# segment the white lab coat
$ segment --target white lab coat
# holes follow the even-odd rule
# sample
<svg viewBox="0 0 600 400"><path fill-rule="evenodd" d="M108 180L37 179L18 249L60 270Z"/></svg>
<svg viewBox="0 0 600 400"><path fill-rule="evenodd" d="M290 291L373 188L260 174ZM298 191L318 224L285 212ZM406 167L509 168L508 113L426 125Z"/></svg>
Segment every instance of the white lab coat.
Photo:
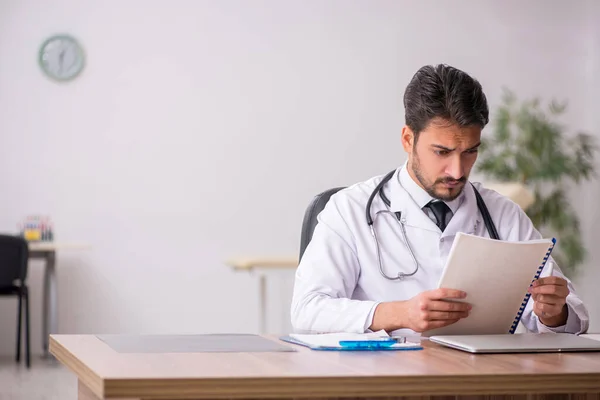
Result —
<svg viewBox="0 0 600 400"><path fill-rule="evenodd" d="M464 200L451 219L443 233L415 202L401 184L398 175L404 166L397 170L384 189L391 203L390 211L401 211L408 239L420 266L416 274L401 281L390 281L380 274L375 244L366 221L365 209L368 198L383 177L382 175L344 189L333 195L318 217L318 223L297 269L291 308L291 322L295 332L366 332L371 324L375 307L380 302L407 300L423 291L435 289L456 233L461 232L490 237L477 207L475 195L470 183L464 186ZM492 190L486 189L479 183L474 183L488 208L501 240L520 241L542 238L528 217L516 203ZM400 270L410 274L416 267L405 244L398 221L390 213L376 217L375 223L385 272L392 277ZM566 298L569 311L566 325L555 328L544 327L532 311L533 299L529 301L521 320L526 330L534 332L564 332L579 333L587 331L589 323L588 313L569 280L570 295ZM372 204L371 215L388 208L377 195ZM553 275L565 277L555 263ZM402 329L393 333L414 334L411 330ZM489 281L481 284L494 285L493 276ZM541 276L547 275L548 263Z"/></svg>

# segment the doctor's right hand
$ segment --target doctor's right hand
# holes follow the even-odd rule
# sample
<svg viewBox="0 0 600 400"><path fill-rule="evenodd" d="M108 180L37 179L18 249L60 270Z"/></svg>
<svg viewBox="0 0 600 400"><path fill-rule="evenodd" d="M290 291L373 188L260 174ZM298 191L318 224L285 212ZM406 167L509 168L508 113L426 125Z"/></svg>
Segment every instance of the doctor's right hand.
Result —
<svg viewBox="0 0 600 400"><path fill-rule="evenodd" d="M471 309L471 305L461 301L466 297L466 293L458 290L444 288L427 291L421 293L406 302L406 327L416 332L421 332L450 325L468 316Z"/></svg>
<svg viewBox="0 0 600 400"><path fill-rule="evenodd" d="M471 305L463 301L466 297L466 293L458 290L442 288L423 292L409 300L396 302L382 303L376 308L371 329L375 330L384 329L389 332L398 329L407 328L417 332L421 332L450 325L468 316L471 309Z"/></svg>

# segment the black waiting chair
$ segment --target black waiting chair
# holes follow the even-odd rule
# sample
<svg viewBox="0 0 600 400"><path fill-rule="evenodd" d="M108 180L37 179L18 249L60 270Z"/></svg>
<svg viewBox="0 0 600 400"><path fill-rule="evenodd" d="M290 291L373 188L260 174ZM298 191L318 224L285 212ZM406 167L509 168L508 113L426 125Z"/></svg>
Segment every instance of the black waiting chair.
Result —
<svg viewBox="0 0 600 400"><path fill-rule="evenodd" d="M17 342L16 355L16 361L20 362L21 353L22 321L22 310L25 309L25 335L26 363L28 369L30 366L30 353L29 302L28 289L26 283L28 268L29 249L27 242L23 238L16 236L4 235L0 235L0 296L18 296Z"/></svg>
<svg viewBox="0 0 600 400"><path fill-rule="evenodd" d="M317 216L322 211L332 195L345 187L338 187L336 188L329 189L318 194L314 197L305 211L301 232L301 240L299 260L301 259L306 248L312 238L314 230L317 224Z"/></svg>

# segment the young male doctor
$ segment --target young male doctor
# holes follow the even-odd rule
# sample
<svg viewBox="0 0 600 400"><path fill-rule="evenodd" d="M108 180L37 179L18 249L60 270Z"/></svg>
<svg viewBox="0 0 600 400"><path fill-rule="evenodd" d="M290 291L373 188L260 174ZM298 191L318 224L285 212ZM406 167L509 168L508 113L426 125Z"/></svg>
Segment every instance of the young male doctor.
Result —
<svg viewBox="0 0 600 400"><path fill-rule="evenodd" d="M318 217L318 223L297 270L291 309L292 326L296 332L364 332L382 330L397 333L418 333L452 324L469 316L468 294L457 290L435 289L456 233L461 232L490 237L476 200L476 189L481 196L501 239L511 241L523 241L542 238L525 213L511 200L468 180L472 168L476 160L482 130L488 122L488 105L480 83L464 72L446 65L422 66L408 84L404 95L405 123L401 135L402 145L408 156L407 162L395 171L382 186L383 195L374 196L369 210L379 249L367 223L367 202L384 176L378 176L340 191L333 195ZM556 264L550 277L546 270L530 290L532 294L521 320L527 331L583 333L588 329L588 311ZM494 276L490 277L480 285L494 285ZM459 303L443 299L463 299Z"/></svg>

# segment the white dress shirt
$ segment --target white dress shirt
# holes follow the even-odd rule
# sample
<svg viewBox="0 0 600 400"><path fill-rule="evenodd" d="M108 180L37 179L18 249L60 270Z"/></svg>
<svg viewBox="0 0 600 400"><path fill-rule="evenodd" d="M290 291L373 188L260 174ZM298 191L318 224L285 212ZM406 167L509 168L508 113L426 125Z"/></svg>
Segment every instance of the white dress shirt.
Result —
<svg viewBox="0 0 600 400"><path fill-rule="evenodd" d="M433 222L437 222L436 218L431 209L425 206L433 201L439 201L432 197L413 180L406 169L401 173L397 175L400 183L406 190L412 199L429 217ZM463 202L464 192L461 192L457 198L451 201L443 201L450 208L450 212L446 216L445 220L446 224L450 221L452 217Z"/></svg>

